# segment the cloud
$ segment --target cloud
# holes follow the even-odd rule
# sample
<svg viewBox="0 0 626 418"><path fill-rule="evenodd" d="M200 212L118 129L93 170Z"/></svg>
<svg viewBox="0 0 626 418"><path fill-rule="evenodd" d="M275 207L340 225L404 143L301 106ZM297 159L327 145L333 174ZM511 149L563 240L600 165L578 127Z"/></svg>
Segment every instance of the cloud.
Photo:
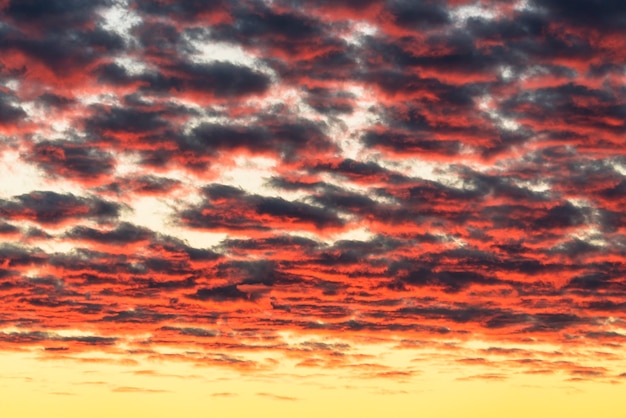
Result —
<svg viewBox="0 0 626 418"><path fill-rule="evenodd" d="M270 393L260 392L255 395L262 397L269 398L276 400L283 401L295 401L299 400L299 398L281 395L272 394Z"/></svg>
<svg viewBox="0 0 626 418"><path fill-rule="evenodd" d="M418 372L385 368L385 358L371 359L358 344L392 343L399 350L437 350L468 379L499 380L514 372L606 381L619 374L618 359L598 351L623 348L624 296L626 157L623 149L626 91L623 86L625 9L621 2L534 0L520 3L490 2L488 10L464 1L195 1L130 1L122 13L119 1L41 1L7 1L0 6L0 233L1 349L37 349L42 356L100 361L74 354L100 350L125 361L137 352L147 358L261 373L277 365L259 357L288 358L304 369L347 370L357 376L411 380ZM482 340L492 349L473 349L465 341ZM501 373L487 373L477 368L503 366ZM541 347L560 346L558 353Z"/></svg>
<svg viewBox="0 0 626 418"><path fill-rule="evenodd" d="M26 112L18 105L14 104L15 99L10 96L10 95L0 91L0 124L5 125L9 125L17 122L21 120L26 116Z"/></svg>
<svg viewBox="0 0 626 418"><path fill-rule="evenodd" d="M538 0L534 2L537 6L547 9L550 16L554 17L572 24L582 24L586 26L598 28L607 25L611 28L619 28L619 24L624 22L626 18L626 9L622 3L618 1L608 1L598 5L590 1L583 0L577 1L572 4L559 0Z"/></svg>
<svg viewBox="0 0 626 418"><path fill-rule="evenodd" d="M165 17L174 17L192 20L210 13L214 13L218 11L226 5L222 0L211 0L203 2L198 2L194 1L181 4L174 1L166 1L155 3L148 0L138 0L135 5L139 11L143 13Z"/></svg>
<svg viewBox="0 0 626 418"><path fill-rule="evenodd" d="M110 154L95 149L81 144L69 142L47 142L37 143L33 148L29 157L38 163L49 175L54 176L58 175L88 181L97 179L111 173L114 167L114 161Z"/></svg>
<svg viewBox="0 0 626 418"><path fill-rule="evenodd" d="M216 393L212 393L211 396L214 397L234 397L238 396L238 394L229 392L220 392Z"/></svg>
<svg viewBox="0 0 626 418"><path fill-rule="evenodd" d="M121 393L166 393L171 392L167 390L155 389L151 389L138 387L128 386L119 386L121 387L116 387L112 389L112 392Z"/></svg>
<svg viewBox="0 0 626 418"><path fill-rule="evenodd" d="M147 241L153 237L153 232L147 229L138 227L129 223L121 223L115 230L103 232L93 228L79 226L73 228L68 232L67 236L72 239L91 241L101 243L123 245L133 243L140 241Z"/></svg>
<svg viewBox="0 0 626 418"><path fill-rule="evenodd" d="M46 225L53 225L62 223L66 221L86 216L98 220L114 219L119 216L122 206L114 202L110 202L96 197L78 197L71 194L61 194L51 191L37 191L26 194L20 195L8 200L0 200L0 213L7 219L22 221L27 220Z"/></svg>
<svg viewBox="0 0 626 418"><path fill-rule="evenodd" d="M57 29L83 25L89 23L95 16L95 9L111 3L107 0L88 1L78 0L67 1L54 0L49 2L43 3L32 0L21 1L11 0L3 10L4 16L21 24L31 24L36 23L48 29Z"/></svg>
<svg viewBox="0 0 626 418"><path fill-rule="evenodd" d="M183 225L196 228L221 230L226 229L235 231L240 230L267 230L271 228L286 228L294 224L306 227L312 227L319 230L326 228L340 228L344 222L334 213L303 202L289 201L279 197L268 197L246 193L242 190L229 186L215 184L204 187L205 201L202 205L184 210L179 214ZM241 208L239 213L230 211L231 205L237 205Z"/></svg>
<svg viewBox="0 0 626 418"><path fill-rule="evenodd" d="M78 348L86 346L99 347L103 348L115 344L117 339L112 337L88 336L75 336L69 337L60 335L52 332L35 331L33 332L4 332L0 333L0 339L3 343L20 344L31 344L38 343L53 344L59 342L70 344L72 348ZM70 350L70 347L53 345L44 348L45 350L54 352Z"/></svg>
<svg viewBox="0 0 626 418"><path fill-rule="evenodd" d="M488 381L502 381L507 379L508 377L506 375L500 374L478 374L480 375L475 375L459 378L456 380L465 381L483 380Z"/></svg>

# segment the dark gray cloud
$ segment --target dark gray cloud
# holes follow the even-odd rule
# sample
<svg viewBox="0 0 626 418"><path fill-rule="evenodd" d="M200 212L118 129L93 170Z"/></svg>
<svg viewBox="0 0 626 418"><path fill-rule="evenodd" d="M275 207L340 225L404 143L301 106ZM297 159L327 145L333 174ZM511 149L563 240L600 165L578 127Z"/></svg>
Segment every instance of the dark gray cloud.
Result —
<svg viewBox="0 0 626 418"><path fill-rule="evenodd" d="M249 294L238 289L236 285L229 285L212 288L199 288L194 294L188 295L191 298L202 300L211 300L219 302L238 300L246 300L249 298Z"/></svg>
<svg viewBox="0 0 626 418"><path fill-rule="evenodd" d="M105 244L114 245L123 245L137 242L150 240L155 234L148 229L138 227L126 222L120 224L116 229L109 231L101 231L93 228L82 226L78 226L71 229L66 235L70 238L74 239L92 241Z"/></svg>
<svg viewBox="0 0 626 418"><path fill-rule="evenodd" d="M626 5L618 0L611 0L599 2L591 0L576 0L572 1L558 0L534 0L533 3L537 6L543 8L547 11L549 17L558 21L564 21L570 24L585 26L598 29L614 29L623 30L626 19Z"/></svg>
<svg viewBox="0 0 626 418"><path fill-rule="evenodd" d="M179 19L184 19L195 20L208 13L215 12L226 7L227 3L222 0L190 0L182 3L175 1L162 1L156 2L149 0L138 0L134 3L139 12L164 17Z"/></svg>
<svg viewBox="0 0 626 418"><path fill-rule="evenodd" d="M271 120L261 120L259 124L244 126L233 126L213 124L204 124L194 129L192 133L184 139L181 145L182 149L190 149L202 153L214 153L220 150L228 150L247 149L253 152L277 152L287 157L294 157L297 152L315 151L319 152L331 149L330 139L324 133L322 126L306 120L298 120L290 122L269 119Z"/></svg>
<svg viewBox="0 0 626 418"><path fill-rule="evenodd" d="M233 99L251 95L265 93L270 85L270 78L260 71L244 66L231 63L227 61L220 61L209 63L192 63L175 57L172 61L164 64L159 72L150 72L138 75L129 74L127 70L116 64L106 63L95 70L95 74L102 82L106 82L112 85L121 85L135 83L142 83L141 91L145 94L166 94L170 91L174 91L180 94L208 94L220 99Z"/></svg>
<svg viewBox="0 0 626 418"><path fill-rule="evenodd" d="M280 228L292 223L304 225L312 225L319 229L342 226L343 222L334 211L297 201L290 201L276 197L268 197L246 193L238 188L216 184L205 187L204 192L207 198L202 205L184 210L179 213L182 224L191 227L206 229L260 230L267 230L271 228ZM233 205L239 206L242 210L237 213L232 213L229 209Z"/></svg>
<svg viewBox="0 0 626 418"><path fill-rule="evenodd" d="M35 37L23 34L15 34L10 36L0 45L0 49L7 53L18 52L26 55L34 61L42 64L51 70L59 77L68 77L74 75L95 62L104 55L123 51L124 47L123 39L117 35L97 27L89 31L81 31L74 29L69 29L65 31L54 31L40 37Z"/></svg>
<svg viewBox="0 0 626 418"><path fill-rule="evenodd" d="M87 144L67 141L44 141L34 145L32 150L26 158L37 162L49 175L54 176L58 175L67 177L87 180L94 179L112 172L113 170L115 161L112 155Z"/></svg>
<svg viewBox="0 0 626 418"><path fill-rule="evenodd" d="M19 232L19 228L9 223L4 222L0 222L0 234L11 234Z"/></svg>
<svg viewBox="0 0 626 418"><path fill-rule="evenodd" d="M52 0L44 2L36 0L10 0L7 5L3 10L4 16L21 25L34 25L37 29L54 30L65 29L77 26L79 27L91 23L95 18L95 12L100 7L114 4L111 0Z"/></svg>
<svg viewBox="0 0 626 418"><path fill-rule="evenodd" d="M399 0L389 1L386 7L392 14L394 19L394 23L402 27L412 30L421 30L440 26L450 22L450 17L447 9L445 3L441 2L424 0L417 1Z"/></svg>
<svg viewBox="0 0 626 418"><path fill-rule="evenodd" d="M19 105L15 103L15 98L8 94L4 92L0 91L0 123L8 125L20 121L26 117L26 113Z"/></svg>
<svg viewBox="0 0 626 418"><path fill-rule="evenodd" d="M36 191L28 194L20 195L8 200L0 200L0 214L7 219L24 220L34 221L43 224L57 224L68 220L87 217L96 220L111 220L118 217L122 208L120 204L108 201L95 197L78 197L71 194L61 194L50 191Z"/></svg>

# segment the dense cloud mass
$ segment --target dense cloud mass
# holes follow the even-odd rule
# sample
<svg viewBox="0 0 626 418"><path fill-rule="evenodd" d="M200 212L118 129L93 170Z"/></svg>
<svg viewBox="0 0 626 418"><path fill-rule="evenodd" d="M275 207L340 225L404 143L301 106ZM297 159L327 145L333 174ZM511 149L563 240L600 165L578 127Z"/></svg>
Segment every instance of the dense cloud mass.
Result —
<svg viewBox="0 0 626 418"><path fill-rule="evenodd" d="M0 1L0 264L0 349L40 347L51 356L98 349L123 356L139 350L159 359L159 346L184 346L191 354L173 359L251 370L267 367L243 355L261 349L302 359L302 367L331 367L359 362L351 343L365 337L407 348L415 346L450 347L475 338L489 345L473 363L500 362L503 368L531 373L563 373L569 379L623 379L618 357L614 367L597 368L580 350L623 349L626 336L626 40L626 3L620 0L422 1L205 1L83 0ZM320 335L346 339L340 346L298 345L282 339L286 333L298 336ZM538 349L547 343L561 348L551 353ZM471 364L460 348L455 361ZM85 334L66 334L63 329L83 330Z"/></svg>

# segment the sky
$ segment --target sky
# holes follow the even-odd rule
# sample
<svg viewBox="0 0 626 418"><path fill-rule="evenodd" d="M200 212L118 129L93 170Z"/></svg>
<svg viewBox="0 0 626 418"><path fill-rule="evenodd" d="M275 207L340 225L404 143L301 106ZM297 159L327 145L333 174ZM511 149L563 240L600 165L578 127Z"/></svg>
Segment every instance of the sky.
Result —
<svg viewBox="0 0 626 418"><path fill-rule="evenodd" d="M315 0L0 0L0 409L6 417L339 417L622 417L626 408L626 213L626 3L622 0Z"/></svg>

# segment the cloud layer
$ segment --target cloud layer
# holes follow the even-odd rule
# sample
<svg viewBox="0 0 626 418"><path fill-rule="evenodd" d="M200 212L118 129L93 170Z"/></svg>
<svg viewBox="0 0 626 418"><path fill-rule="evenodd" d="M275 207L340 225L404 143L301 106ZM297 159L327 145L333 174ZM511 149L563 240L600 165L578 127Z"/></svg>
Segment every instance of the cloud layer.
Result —
<svg viewBox="0 0 626 418"><path fill-rule="evenodd" d="M272 368L245 356L260 349L301 360L302 367L362 366L363 374L403 379L395 370L367 370L350 344L360 338L375 338L403 349L425 345L438 350L476 338L489 343L482 353L449 353L458 364L503 364L532 373L563 371L572 379L619 379L624 373L610 353L623 347L625 337L626 167L624 140L626 132L626 7L623 2L535 0L525 2L413 1L295 1L205 2L84 0L39 2L8 0L0 3L0 162L5 173L0 190L0 280L2 349L40 347L57 356L98 349L123 356L136 351L163 358L157 347L195 347L194 355L171 354L170 358L244 369ZM309 345L287 341L284 334L346 339L346 345ZM584 365L583 346L604 353L603 364ZM560 347L559 355L541 350L541 343ZM485 379L505 378L499 374L485 374Z"/></svg>

